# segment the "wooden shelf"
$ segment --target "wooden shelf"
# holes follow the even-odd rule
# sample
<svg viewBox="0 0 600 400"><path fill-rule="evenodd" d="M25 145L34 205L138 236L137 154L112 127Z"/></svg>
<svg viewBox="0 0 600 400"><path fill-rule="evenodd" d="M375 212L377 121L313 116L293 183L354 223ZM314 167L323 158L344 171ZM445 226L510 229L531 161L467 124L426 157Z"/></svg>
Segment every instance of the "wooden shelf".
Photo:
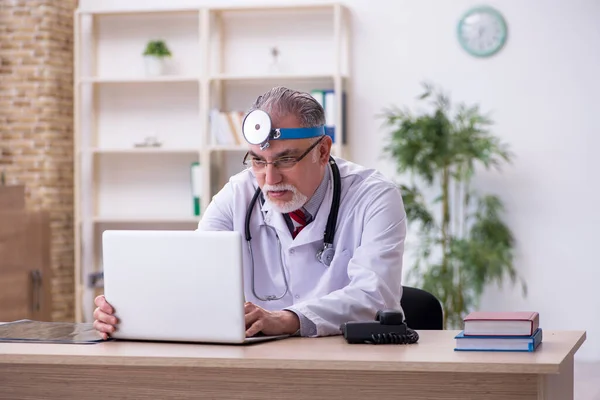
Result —
<svg viewBox="0 0 600 400"><path fill-rule="evenodd" d="M77 10L75 15L109 16L137 15L151 14L198 14L202 10L199 8L157 8L153 9L124 9L116 11L110 10Z"/></svg>
<svg viewBox="0 0 600 400"><path fill-rule="evenodd" d="M248 150L247 146L243 145L213 145L209 147L210 151L219 152L245 152Z"/></svg>
<svg viewBox="0 0 600 400"><path fill-rule="evenodd" d="M341 7L341 3L328 3L326 4L309 4L287 5L242 6L218 7L209 7L208 9L212 12L243 12L247 13L278 12L293 12L297 11L306 12L316 12L333 11L337 7Z"/></svg>
<svg viewBox="0 0 600 400"><path fill-rule="evenodd" d="M97 224L159 224L196 223L196 224L200 221L200 217L166 217L146 216L148 217L141 216L137 217L119 216L98 216L93 218L93 222Z"/></svg>
<svg viewBox="0 0 600 400"><path fill-rule="evenodd" d="M84 77L79 79L78 83L82 84L89 83L107 83L114 84L121 83L125 84L130 83L154 83L177 82L199 83L201 78L199 77L170 75L165 75L163 76L157 76L125 77Z"/></svg>
<svg viewBox="0 0 600 400"><path fill-rule="evenodd" d="M121 149L117 148L105 148L107 149L99 148L93 148L88 151L94 154L100 155L105 154L109 155L116 154L130 155L145 154L155 154L159 155L180 154L196 154L200 152L200 149L196 149L156 148L146 148L142 147L140 148L125 148Z"/></svg>
<svg viewBox="0 0 600 400"><path fill-rule="evenodd" d="M211 76L211 81L227 81L250 82L262 82L291 81L333 81L337 76L333 74L279 74L235 75L222 74L220 75ZM340 75L341 80L347 77Z"/></svg>
<svg viewBox="0 0 600 400"><path fill-rule="evenodd" d="M125 4L118 6L124 10L77 10L74 21L74 97L75 185L74 189L76 321L91 321L94 288L88 287L88 277L102 270L101 234L106 229L194 229L201 217L193 216L197 198L202 213L231 175L245 169L240 160L248 148L240 133L241 115L260 94L278 84L308 92L327 91L341 94L346 91L349 75L349 15L341 4L289 5L283 1L277 5L226 7L150 8L136 10ZM143 51L149 39L163 39L172 52L167 75L147 76ZM341 105L338 95L334 101L335 107L326 109L327 125L336 127L336 139L331 154L343 156L344 146L337 133L344 128L343 112L330 114ZM136 143L143 143L148 137L155 137L163 147L132 147ZM272 69L271 49L275 45L280 51L278 69Z"/></svg>

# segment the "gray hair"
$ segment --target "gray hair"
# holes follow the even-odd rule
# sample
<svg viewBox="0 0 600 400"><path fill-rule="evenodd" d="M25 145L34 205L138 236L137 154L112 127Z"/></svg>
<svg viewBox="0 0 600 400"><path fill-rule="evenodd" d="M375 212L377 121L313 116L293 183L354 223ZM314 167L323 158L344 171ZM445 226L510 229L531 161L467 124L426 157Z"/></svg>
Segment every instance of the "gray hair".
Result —
<svg viewBox="0 0 600 400"><path fill-rule="evenodd" d="M266 112L274 119L280 118L290 114L295 116L299 120L301 127L311 128L320 126L325 124L325 115L323 107L316 101L314 97L307 93L286 88L286 87L279 86L273 88L259 96L248 112L248 113L258 109Z"/></svg>

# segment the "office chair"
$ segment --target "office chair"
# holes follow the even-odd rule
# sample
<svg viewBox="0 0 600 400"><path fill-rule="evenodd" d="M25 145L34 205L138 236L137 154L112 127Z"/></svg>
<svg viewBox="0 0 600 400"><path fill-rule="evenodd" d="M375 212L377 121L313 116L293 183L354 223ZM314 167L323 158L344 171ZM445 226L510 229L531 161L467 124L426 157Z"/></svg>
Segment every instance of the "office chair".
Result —
<svg viewBox="0 0 600 400"><path fill-rule="evenodd" d="M443 310L440 302L434 295L424 290L411 287L403 286L403 292L401 300L401 305L404 313L407 326L415 330L443 330Z"/></svg>

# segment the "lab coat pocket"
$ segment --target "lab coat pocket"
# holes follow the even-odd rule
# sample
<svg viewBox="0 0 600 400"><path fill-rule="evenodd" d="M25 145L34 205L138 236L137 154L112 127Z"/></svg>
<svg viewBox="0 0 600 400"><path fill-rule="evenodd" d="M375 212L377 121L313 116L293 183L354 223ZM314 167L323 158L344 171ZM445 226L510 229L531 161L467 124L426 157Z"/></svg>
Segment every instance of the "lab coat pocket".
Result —
<svg viewBox="0 0 600 400"><path fill-rule="evenodd" d="M318 290L320 295L324 295L347 286L350 281L348 274L348 264L351 259L352 255L350 251L346 249L342 251L337 250L330 265L326 266L320 263L319 264L323 272L323 279L320 280Z"/></svg>

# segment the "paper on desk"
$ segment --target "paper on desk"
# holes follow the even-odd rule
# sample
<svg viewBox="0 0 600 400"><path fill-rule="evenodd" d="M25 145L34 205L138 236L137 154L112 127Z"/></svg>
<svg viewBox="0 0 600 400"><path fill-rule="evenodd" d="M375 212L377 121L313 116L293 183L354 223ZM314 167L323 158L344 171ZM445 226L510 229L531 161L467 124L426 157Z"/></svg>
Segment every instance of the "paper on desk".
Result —
<svg viewBox="0 0 600 400"><path fill-rule="evenodd" d="M0 342L40 343L90 344L96 343L104 340L90 323L50 322L37 321L24 319L3 324L0 324Z"/></svg>

